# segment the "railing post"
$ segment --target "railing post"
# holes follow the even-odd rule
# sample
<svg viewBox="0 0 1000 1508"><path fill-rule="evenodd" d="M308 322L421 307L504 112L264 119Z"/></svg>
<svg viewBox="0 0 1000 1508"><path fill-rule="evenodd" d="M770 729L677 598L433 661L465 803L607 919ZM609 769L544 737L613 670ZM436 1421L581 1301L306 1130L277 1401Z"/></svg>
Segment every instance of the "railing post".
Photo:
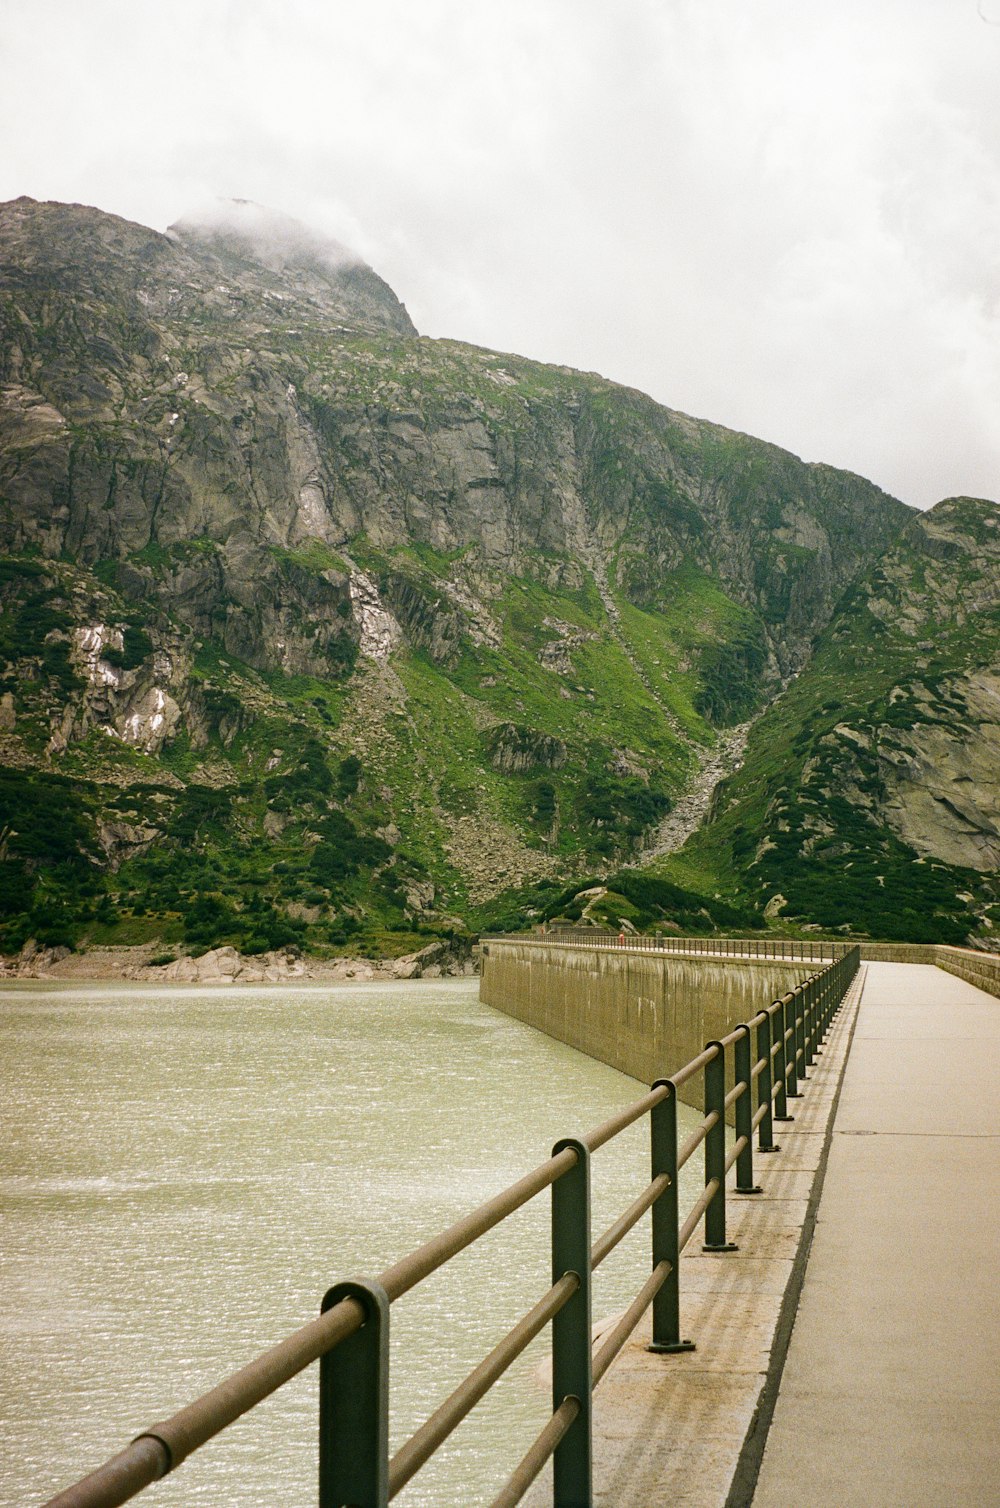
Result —
<svg viewBox="0 0 1000 1508"><path fill-rule="evenodd" d="M553 1369L552 1384L553 1412L570 1396L580 1404L578 1414L554 1452L554 1508L592 1508L592 1433L591 1268L589 1150L583 1142L569 1137L554 1144L553 1156L569 1147L577 1153L577 1163L552 1184L552 1280L554 1285L567 1273L576 1273L580 1287L552 1320Z"/></svg>
<svg viewBox="0 0 1000 1508"><path fill-rule="evenodd" d="M765 1010L758 1016L755 1031L755 1042L756 1058L764 1064L757 1079L757 1095L758 1109L763 1108L764 1114L759 1124L758 1137L758 1150L762 1155L780 1150L773 1140L773 1105L772 1101L773 1087L771 1048L772 1047L771 1020L769 1013Z"/></svg>
<svg viewBox="0 0 1000 1508"><path fill-rule="evenodd" d="M388 1426L389 1298L382 1287L365 1279L338 1283L326 1293L321 1308L323 1313L346 1297L358 1299L367 1314L363 1326L320 1358L319 1508L388 1508Z"/></svg>
<svg viewBox="0 0 1000 1508"><path fill-rule="evenodd" d="M785 1012L783 1000L776 1000L769 1009L770 1028L772 1047L777 1047L773 1062L773 1072L776 1089L773 1119L782 1122L794 1120L788 1113L787 1100L787 1061L785 1037Z"/></svg>
<svg viewBox="0 0 1000 1508"><path fill-rule="evenodd" d="M814 974L807 980L803 990L803 1033L804 1055L803 1060L804 1068L809 1068L814 1063L815 1037L815 1025L817 1009L817 995L820 983Z"/></svg>
<svg viewBox="0 0 1000 1508"><path fill-rule="evenodd" d="M801 1055L801 1072L799 1076L803 1079L807 1078L806 1065L806 1038L805 1034L806 1018L805 990L801 987L792 993L795 1000L793 1019L795 1028L794 1041L795 1046L796 1068L798 1073L798 1062Z"/></svg>
<svg viewBox="0 0 1000 1508"><path fill-rule="evenodd" d="M704 1077L704 1104L706 1116L714 1112L716 1117L715 1122L705 1137L705 1187L715 1180L717 1187L705 1211L705 1251L724 1252L738 1250L737 1245L726 1240L725 1171L725 1052L720 1042L714 1041L706 1044L706 1049L715 1047L716 1053L706 1065Z"/></svg>
<svg viewBox="0 0 1000 1508"><path fill-rule="evenodd" d="M667 1188L653 1204L651 1212L652 1238L652 1265L654 1269L662 1260L670 1263L669 1275L654 1298L652 1309L652 1342L648 1349L659 1354L695 1350L693 1342L681 1339L679 1319L678 1184L677 1101L675 1088L669 1080L660 1080L653 1084L653 1090L665 1085L669 1092L651 1111L651 1180L665 1174L670 1180Z"/></svg>
<svg viewBox="0 0 1000 1508"><path fill-rule="evenodd" d="M752 1033L749 1025L741 1022L736 1029L739 1034L734 1044L734 1065L735 1083L745 1085L744 1089L735 1102L735 1132L737 1140L745 1137L746 1145L736 1156L736 1192L743 1194L755 1194L762 1191L761 1186L754 1184L753 1163L753 1112L751 1067L751 1049Z"/></svg>
<svg viewBox="0 0 1000 1508"><path fill-rule="evenodd" d="M786 1088L786 1098L799 1098L795 1023L796 1007L794 992L790 992L782 997L783 1027L785 1050Z"/></svg>
<svg viewBox="0 0 1000 1508"><path fill-rule="evenodd" d="M787 1098L800 1097L797 1051L796 1012L796 1002L793 990L783 997L786 1040Z"/></svg>

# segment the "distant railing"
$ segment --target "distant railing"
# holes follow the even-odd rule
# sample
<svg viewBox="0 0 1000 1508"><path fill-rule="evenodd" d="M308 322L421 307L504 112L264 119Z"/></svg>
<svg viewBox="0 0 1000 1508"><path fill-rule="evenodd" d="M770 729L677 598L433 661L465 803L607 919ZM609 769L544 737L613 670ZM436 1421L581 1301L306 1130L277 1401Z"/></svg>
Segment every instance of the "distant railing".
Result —
<svg viewBox="0 0 1000 1508"><path fill-rule="evenodd" d="M554 1508L578 1508L592 1503L592 1392L651 1305L653 1352L692 1350L679 1327L679 1257L703 1219L706 1250L735 1251L726 1236L726 1177L735 1164L737 1193L754 1193L753 1132L761 1152L773 1151L772 1121L787 1118L787 1099L798 1094L820 1043L860 964L856 947L717 1041L710 1042L695 1059L584 1137L558 1140L548 1161L376 1278L338 1283L327 1292L318 1317L166 1421L152 1426L101 1468L49 1501L47 1508L115 1508L173 1469L197 1449L317 1359L320 1363L319 1508L385 1508L536 1336L551 1322L553 1365L551 1417L491 1506L513 1508L552 1456ZM552 1287L391 1458L388 1453L388 1341L391 1304L546 1188L551 1188ZM590 1230L590 1160L593 1153L648 1114L650 1123L651 1180L620 1218L593 1243ZM650 1275L621 1319L593 1352L591 1340L591 1274L649 1210L651 1214L652 1258ZM700 1072L704 1079L704 1118L680 1147L677 1136L677 1089ZM678 1174L701 1144L704 1148L704 1189L682 1222L678 1207ZM727 1152L727 1111L735 1121L733 1141ZM726 1092L728 1053L733 1087Z"/></svg>
<svg viewBox="0 0 1000 1508"><path fill-rule="evenodd" d="M480 938L481 944L494 941L602 948L611 947L650 952L716 957L819 962L841 959L851 950L852 944L811 939L684 937L617 932L596 927L564 927L554 926L530 932L491 935Z"/></svg>

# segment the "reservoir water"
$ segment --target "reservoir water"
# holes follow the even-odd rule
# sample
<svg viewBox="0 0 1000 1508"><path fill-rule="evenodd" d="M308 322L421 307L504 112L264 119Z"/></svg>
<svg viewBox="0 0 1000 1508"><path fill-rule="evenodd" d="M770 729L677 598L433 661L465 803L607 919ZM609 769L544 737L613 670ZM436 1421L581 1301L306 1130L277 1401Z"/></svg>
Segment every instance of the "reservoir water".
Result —
<svg viewBox="0 0 1000 1508"><path fill-rule="evenodd" d="M0 1508L43 1501L315 1314L325 1289L336 1279L378 1272L546 1158L556 1137L583 1133L641 1093L642 1085L478 1003L476 979L362 985L186 989L25 984L0 990L3 1069L0 1280ZM395 1449L548 1286L548 1196L542 1196L392 1307L391 1448ZM288 1508L316 1504L317 1370L314 1366L142 1495L141 1502ZM548 1398L538 1373L549 1344L544 1334L395 1502L470 1507L489 1501L547 1416ZM648 1181L648 1133L638 1126L594 1155L594 1234L609 1225ZM649 1271L647 1220L595 1274L594 1319L622 1310Z"/></svg>

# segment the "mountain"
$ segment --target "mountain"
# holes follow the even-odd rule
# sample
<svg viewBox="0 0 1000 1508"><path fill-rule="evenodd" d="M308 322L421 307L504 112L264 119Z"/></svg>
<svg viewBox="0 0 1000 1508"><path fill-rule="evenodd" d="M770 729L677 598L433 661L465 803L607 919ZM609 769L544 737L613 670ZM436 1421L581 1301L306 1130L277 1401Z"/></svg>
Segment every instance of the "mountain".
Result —
<svg viewBox="0 0 1000 1508"><path fill-rule="evenodd" d="M426 933L553 913L588 879L643 862L674 876L675 911L706 925L757 925L768 886L728 835L672 854L700 819L715 781L739 762L750 723L771 727L795 701L854 595L920 520L868 481L685 415L596 376L416 334L403 306L376 273L343 247L250 205L226 206L160 234L89 208L19 200L0 208L0 647L7 666L0 701L3 946L14 949L28 936L77 942L235 943L249 951L299 940L315 949L401 952ZM901 802L922 822L912 791Z"/></svg>
<svg viewBox="0 0 1000 1508"><path fill-rule="evenodd" d="M987 500L954 497L913 518L877 563L850 589L801 676L754 727L742 769L716 789L712 819L693 841L690 854L719 873L739 874L746 894L781 918L914 941L963 942L970 933L988 941L1000 926L1000 509Z"/></svg>

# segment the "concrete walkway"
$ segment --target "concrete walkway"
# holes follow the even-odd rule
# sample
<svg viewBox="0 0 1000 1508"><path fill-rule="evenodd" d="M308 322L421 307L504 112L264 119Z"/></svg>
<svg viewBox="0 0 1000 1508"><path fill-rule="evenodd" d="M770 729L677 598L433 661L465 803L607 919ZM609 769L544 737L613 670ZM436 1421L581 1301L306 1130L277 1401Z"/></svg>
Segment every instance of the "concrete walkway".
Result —
<svg viewBox="0 0 1000 1508"><path fill-rule="evenodd" d="M785 1326L786 1292L797 1283L803 1227L810 1224L812 1196L860 996L861 976L853 984L810 1076L805 1096L789 1102L796 1119L777 1127L782 1150L775 1156L756 1156L755 1175L764 1190L759 1196L727 1198L727 1233L740 1249L728 1254L704 1253L696 1236L682 1256L680 1275L682 1333L697 1341L695 1352L655 1356L648 1351L649 1316L604 1378L595 1395L594 1436L595 1508L724 1508L748 1433L755 1432L764 1388ZM549 1473L525 1499L525 1508L552 1508ZM694 1198L689 1187L682 1202L685 1214ZM803 1500L793 1500L785 1508L807 1508Z"/></svg>
<svg viewBox="0 0 1000 1508"><path fill-rule="evenodd" d="M752 1508L979 1508L1000 1504L1000 1044L1000 1001L931 966L871 963L867 976L837 1113L812 1248Z"/></svg>

